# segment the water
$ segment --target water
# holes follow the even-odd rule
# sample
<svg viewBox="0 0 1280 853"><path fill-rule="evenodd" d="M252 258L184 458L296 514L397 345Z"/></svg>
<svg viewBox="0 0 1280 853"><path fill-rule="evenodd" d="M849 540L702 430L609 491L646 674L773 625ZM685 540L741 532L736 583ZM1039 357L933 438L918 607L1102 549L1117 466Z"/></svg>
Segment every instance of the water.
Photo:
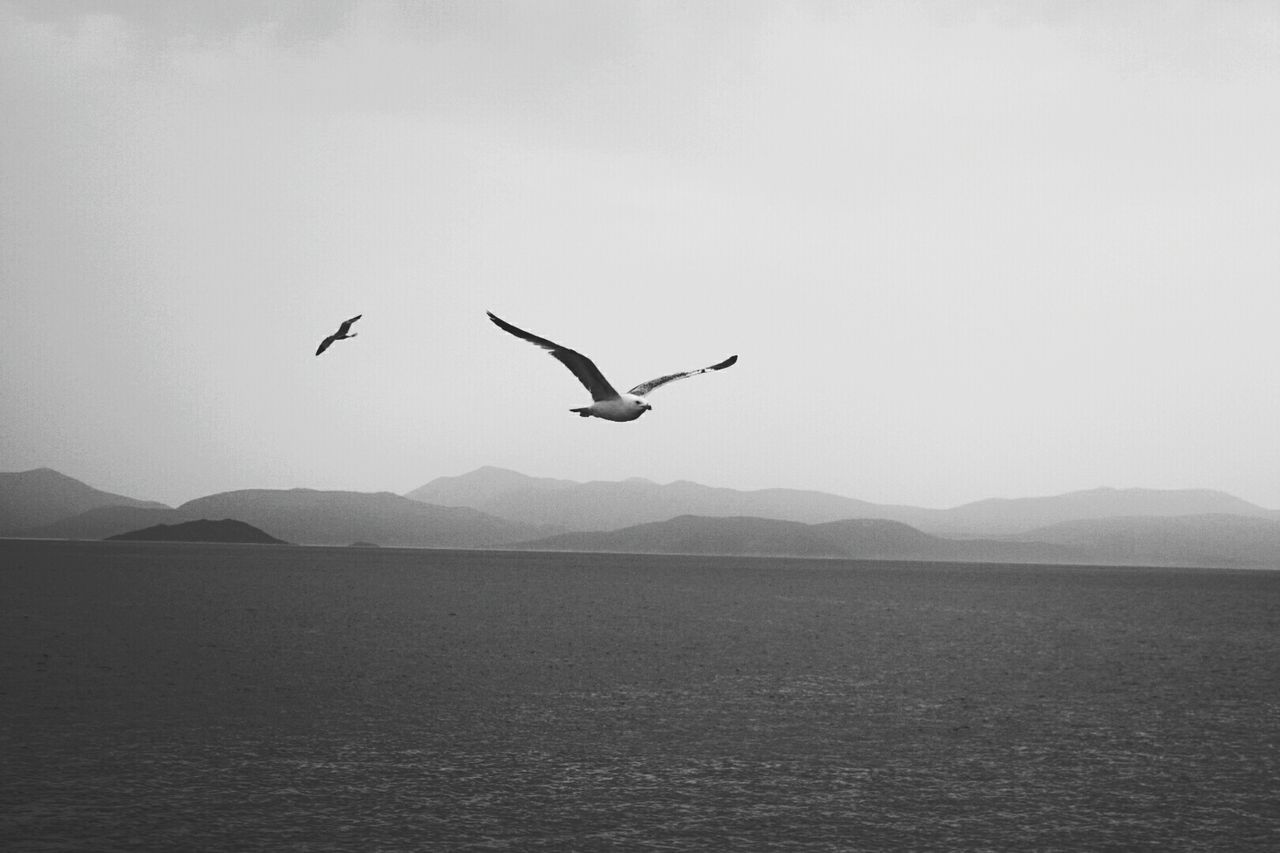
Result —
<svg viewBox="0 0 1280 853"><path fill-rule="evenodd" d="M0 541L0 849L22 851L243 850L1276 850L1280 837L1280 572L1108 569L280 547Z"/></svg>

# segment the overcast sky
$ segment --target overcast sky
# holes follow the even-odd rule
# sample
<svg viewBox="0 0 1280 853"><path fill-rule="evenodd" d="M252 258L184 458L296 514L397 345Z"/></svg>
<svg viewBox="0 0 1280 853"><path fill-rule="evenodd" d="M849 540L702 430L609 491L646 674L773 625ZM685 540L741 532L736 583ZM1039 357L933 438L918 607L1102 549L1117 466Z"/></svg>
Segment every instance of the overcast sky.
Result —
<svg viewBox="0 0 1280 853"><path fill-rule="evenodd" d="M69 2L0 0L0 471L49 466L103 489L173 503L228 489L307 487L401 492L487 464L566 479L685 479L733 488L808 487L875 501L936 506L1105 486L1220 489L1280 508L1280 12L1275 2L992 3L694 2ZM485 310L589 355L619 387L740 354L736 367L655 391L653 412L624 425L570 415L590 397L560 363L489 324ZM314 357L319 340L356 312L358 336Z"/></svg>

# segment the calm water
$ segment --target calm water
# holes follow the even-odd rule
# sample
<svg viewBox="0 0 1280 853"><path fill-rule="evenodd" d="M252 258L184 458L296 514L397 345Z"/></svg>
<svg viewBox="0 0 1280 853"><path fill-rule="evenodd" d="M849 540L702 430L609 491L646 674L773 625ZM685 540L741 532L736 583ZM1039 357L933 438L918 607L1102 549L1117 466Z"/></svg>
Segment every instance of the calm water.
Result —
<svg viewBox="0 0 1280 853"><path fill-rule="evenodd" d="M7 850L951 850L1280 850L1280 572L1091 569L318 548L0 541L0 848Z"/></svg>

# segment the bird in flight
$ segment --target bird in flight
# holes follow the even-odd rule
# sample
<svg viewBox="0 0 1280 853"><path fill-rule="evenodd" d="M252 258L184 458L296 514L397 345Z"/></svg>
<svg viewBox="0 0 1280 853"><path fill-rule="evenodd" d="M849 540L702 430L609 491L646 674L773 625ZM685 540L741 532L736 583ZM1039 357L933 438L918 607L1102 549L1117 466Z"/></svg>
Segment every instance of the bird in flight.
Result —
<svg viewBox="0 0 1280 853"><path fill-rule="evenodd" d="M569 410L583 417L595 417L618 422L635 420L652 407L645 398L652 391L670 382L729 367L737 362L736 354L714 365L694 370L665 375L637 385L624 394L618 393L589 358L573 350L532 334L508 323L491 312L487 312L492 322L508 333L541 347L566 366L590 392L593 400L591 405Z"/></svg>
<svg viewBox="0 0 1280 853"><path fill-rule="evenodd" d="M343 322L335 333L328 336L321 342L315 354L318 356L326 350L334 341L339 340L356 337L358 333L353 332L347 333L351 325L362 317L362 313Z"/></svg>

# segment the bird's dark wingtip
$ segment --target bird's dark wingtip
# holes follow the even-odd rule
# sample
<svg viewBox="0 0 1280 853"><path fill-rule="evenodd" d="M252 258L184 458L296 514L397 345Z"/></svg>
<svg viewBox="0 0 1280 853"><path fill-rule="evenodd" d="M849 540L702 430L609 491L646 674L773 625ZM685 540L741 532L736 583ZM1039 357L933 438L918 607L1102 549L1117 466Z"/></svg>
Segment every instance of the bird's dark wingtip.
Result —
<svg viewBox="0 0 1280 853"><path fill-rule="evenodd" d="M733 366L737 361L739 357L735 354L726 359L718 364L714 365L712 369L718 370Z"/></svg>
<svg viewBox="0 0 1280 853"><path fill-rule="evenodd" d="M527 337L529 333L525 333L499 317L491 311L486 311L490 320L501 329L519 337Z"/></svg>

